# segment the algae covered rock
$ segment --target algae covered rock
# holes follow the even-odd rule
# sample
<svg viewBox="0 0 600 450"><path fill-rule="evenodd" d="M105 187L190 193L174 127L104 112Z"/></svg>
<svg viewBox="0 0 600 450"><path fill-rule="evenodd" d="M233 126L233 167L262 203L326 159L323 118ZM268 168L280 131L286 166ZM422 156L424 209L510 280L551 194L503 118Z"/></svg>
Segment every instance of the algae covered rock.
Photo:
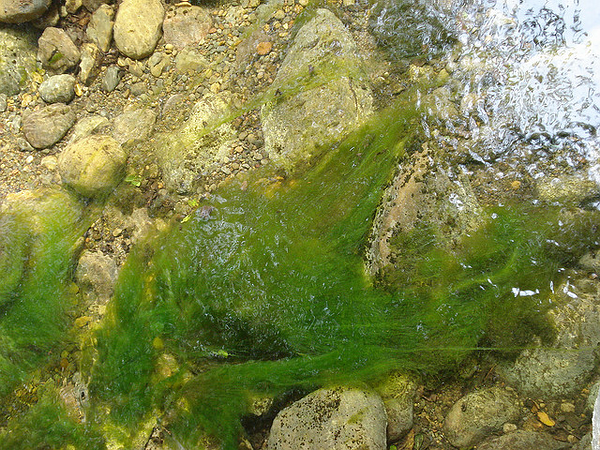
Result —
<svg viewBox="0 0 600 450"><path fill-rule="evenodd" d="M416 383L411 376L400 372L396 372L387 376L385 380L375 388L380 395L384 403L387 416L387 438L389 442L396 442L402 438L413 426L414 403L416 392Z"/></svg>
<svg viewBox="0 0 600 450"><path fill-rule="evenodd" d="M386 415L382 400L376 393L354 389L337 388L333 389L321 389L296 402L279 413L273 423L267 443L267 450L291 450L299 448L310 450L340 450L345 449L380 450L386 449Z"/></svg>
<svg viewBox="0 0 600 450"><path fill-rule="evenodd" d="M106 194L120 182L123 176L127 155L119 143L109 136L99 135L92 135L71 144L60 154L58 161L59 171L64 183L80 194L89 197L94 197Z"/></svg>
<svg viewBox="0 0 600 450"><path fill-rule="evenodd" d="M314 17L299 30L277 74L273 87L276 97L262 107L261 112L265 142L265 150L275 164L288 170L301 162L305 162L317 155L326 146L341 139L363 124L372 111L372 98L370 90L363 81L363 68L356 44L340 20L328 9L318 9Z"/></svg>
<svg viewBox="0 0 600 450"><path fill-rule="evenodd" d="M17 287L22 276L25 262L27 257L27 253L29 241L29 235L18 218L11 214L0 214L0 269L2 276L0 279L0 306L10 299L6 296Z"/></svg>
<svg viewBox="0 0 600 450"><path fill-rule="evenodd" d="M158 138L155 148L157 159L167 185L171 189L183 193L192 191L199 181L207 172L225 159L233 146L236 136L235 130L226 119L229 113L231 100L230 96L224 93L207 96L195 104L187 121L177 130L173 132L165 133Z"/></svg>
<svg viewBox="0 0 600 450"><path fill-rule="evenodd" d="M28 74L36 70L37 66L36 58L37 48L36 38L35 34L29 31L8 28L6 29L0 29L0 94L5 94L9 96L15 95L20 92L21 87L28 78Z"/></svg>
<svg viewBox="0 0 600 450"><path fill-rule="evenodd" d="M447 416L444 425L445 437L456 447L470 447L476 444L492 432L499 430L504 423L514 421L520 417L520 407L518 399L514 392L498 387L493 387L470 393L454 404Z"/></svg>
<svg viewBox="0 0 600 450"><path fill-rule="evenodd" d="M113 34L114 40L120 52L129 57L135 59L141 59L151 54L156 46L161 36L161 29L165 11L164 8L159 0L125 0L119 6L115 19ZM143 16L143 20L139 19Z"/></svg>

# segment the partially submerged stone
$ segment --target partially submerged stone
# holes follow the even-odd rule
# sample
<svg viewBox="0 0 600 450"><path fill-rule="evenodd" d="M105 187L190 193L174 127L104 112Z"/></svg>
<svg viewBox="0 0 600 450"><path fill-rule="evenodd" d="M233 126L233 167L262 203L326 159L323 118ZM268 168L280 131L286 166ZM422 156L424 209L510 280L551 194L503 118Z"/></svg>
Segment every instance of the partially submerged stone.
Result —
<svg viewBox="0 0 600 450"><path fill-rule="evenodd" d="M274 420L267 443L267 450L294 450L300 448L308 450L384 450L386 446L386 415L382 400L377 394L356 389L337 388L318 390L281 411Z"/></svg>
<svg viewBox="0 0 600 450"><path fill-rule="evenodd" d="M80 194L87 197L96 197L106 194L120 182L123 176L127 155L118 142L109 136L93 135L71 144L61 153L58 160L59 170L64 183Z"/></svg>
<svg viewBox="0 0 600 450"><path fill-rule="evenodd" d="M338 141L363 124L372 111L372 98L370 90L361 79L363 68L356 44L340 20L329 10L319 9L311 20L299 30L280 68L272 87L275 98L263 106L261 112L265 142L265 150L274 164L289 170L299 163L306 162L321 152L324 147Z"/></svg>

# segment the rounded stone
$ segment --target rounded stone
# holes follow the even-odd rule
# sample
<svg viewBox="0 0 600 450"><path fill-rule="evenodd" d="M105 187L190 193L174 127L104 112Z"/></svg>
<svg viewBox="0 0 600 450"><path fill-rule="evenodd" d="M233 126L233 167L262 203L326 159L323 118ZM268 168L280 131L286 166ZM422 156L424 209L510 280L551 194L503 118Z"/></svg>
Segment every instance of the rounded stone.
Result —
<svg viewBox="0 0 600 450"><path fill-rule="evenodd" d="M493 387L468 394L455 403L447 415L444 426L445 436L454 447L470 447L476 444L492 432L500 430L506 422L512 422L518 419L520 414L519 400L514 392L498 387Z"/></svg>
<svg viewBox="0 0 600 450"><path fill-rule="evenodd" d="M161 36L161 31L164 15L164 8L159 0L124 0L120 5L116 15L113 32L113 37L118 49L124 55L134 59L140 59L149 56L154 50ZM143 16L143 20L139 19Z"/></svg>
<svg viewBox="0 0 600 450"><path fill-rule="evenodd" d="M127 156L119 143L110 136L100 135L93 135L84 138L68 146L60 155L58 161L58 166L60 174L64 183L80 194L89 197L96 197L106 194L120 182L124 172Z"/></svg>
<svg viewBox="0 0 600 450"><path fill-rule="evenodd" d="M69 103L74 98L75 92L75 85L76 79L71 75L63 74L59 75L53 76L44 81L39 87L39 93L43 100L48 103Z"/></svg>
<svg viewBox="0 0 600 450"><path fill-rule="evenodd" d="M59 103L55 103L36 111L24 114L22 129L26 139L34 148L41 149L49 147L60 141L75 122L76 117L71 108L65 104Z"/></svg>
<svg viewBox="0 0 600 450"><path fill-rule="evenodd" d="M201 7L197 6L181 6L169 10L166 15L163 25L164 41L179 50L186 48L191 48L204 41L207 34L212 25L212 20L208 11Z"/></svg>

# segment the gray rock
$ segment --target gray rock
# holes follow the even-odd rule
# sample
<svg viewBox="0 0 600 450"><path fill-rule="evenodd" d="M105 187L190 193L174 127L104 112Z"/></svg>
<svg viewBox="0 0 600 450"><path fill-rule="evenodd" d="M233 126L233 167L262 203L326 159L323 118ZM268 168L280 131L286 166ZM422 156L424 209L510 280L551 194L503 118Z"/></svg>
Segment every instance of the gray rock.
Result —
<svg viewBox="0 0 600 450"><path fill-rule="evenodd" d="M444 427L444 433L449 442L456 447L470 447L475 445L491 433L502 429L502 425L507 422L512 422L518 419L520 414L520 403L514 392L498 387L493 387L471 393L462 398L452 406L445 420Z"/></svg>
<svg viewBox="0 0 600 450"><path fill-rule="evenodd" d="M551 435L541 432L519 430L502 436L489 438L476 447L479 450L560 450L570 448L570 443L554 440Z"/></svg>
<svg viewBox="0 0 600 450"><path fill-rule="evenodd" d="M37 38L34 32L9 28L4 29L0 29L0 94L5 94L9 96L19 94L21 83L28 78L28 74L37 69Z"/></svg>
<svg viewBox="0 0 600 450"><path fill-rule="evenodd" d="M91 135L71 144L60 154L58 161L58 168L64 183L80 194L89 197L95 197L105 195L120 182L124 174L127 155L118 142L109 136L101 135Z"/></svg>
<svg viewBox="0 0 600 450"><path fill-rule="evenodd" d="M520 390L523 394L538 398L557 398L573 396L586 384L592 375L597 363L597 356L594 350L600 343L600 285L596 281L585 278L573 279L557 288L551 302L556 306L548 313L548 318L557 331L555 342L551 345L546 344L540 348L525 349L512 365L501 365L500 369L508 381Z"/></svg>
<svg viewBox="0 0 600 450"><path fill-rule="evenodd" d="M156 120L156 116L155 112L149 109L142 108L140 109L134 109L125 111L114 120L113 130L112 135L119 143L124 144L130 141L139 141L144 140L149 136L153 129Z"/></svg>
<svg viewBox="0 0 600 450"><path fill-rule="evenodd" d="M90 293L99 299L106 301L112 296L117 277L118 270L114 258L104 255L100 252L86 251L81 254L75 274L75 278L81 289Z"/></svg>
<svg viewBox="0 0 600 450"><path fill-rule="evenodd" d="M102 89L106 92L111 92L115 89L119 82L121 77L120 71L119 67L115 65L112 65L107 68L104 78L102 80Z"/></svg>
<svg viewBox="0 0 600 450"><path fill-rule="evenodd" d="M29 1L11 0L0 0L0 23L22 23L34 20L42 16L49 7L52 1L48 0L33 0Z"/></svg>
<svg viewBox="0 0 600 450"><path fill-rule="evenodd" d="M361 79L362 61L357 55L357 47L350 33L330 10L318 9L315 16L299 30L279 70L272 87L273 91L279 93L275 100L264 105L261 111L266 153L277 166L290 170L299 162L306 161L317 154L319 150L341 139L351 131L363 124L372 111L372 94Z"/></svg>
<svg viewBox="0 0 600 450"><path fill-rule="evenodd" d="M43 67L55 73L62 73L76 66L80 59L80 52L71 39L64 30L52 27L48 27L44 31L38 41L38 60L42 62Z"/></svg>
<svg viewBox="0 0 600 450"><path fill-rule="evenodd" d="M82 0L83 5L88 11L92 13L96 11L101 5L105 4L109 4L111 2L108 0Z"/></svg>
<svg viewBox="0 0 600 450"><path fill-rule="evenodd" d="M187 121L173 132L164 133L157 136L154 148L158 163L162 171L167 187L180 193L191 192L202 175L212 169L227 157L236 139L236 133L230 123L222 123L224 118L229 114L230 96L224 93L207 96L195 104Z"/></svg>
<svg viewBox="0 0 600 450"><path fill-rule="evenodd" d="M86 32L87 36L101 51L106 52L109 50L112 39L114 22L113 20L115 12L112 6L110 5L103 4L93 13L87 27Z"/></svg>
<svg viewBox="0 0 600 450"><path fill-rule="evenodd" d="M100 63L102 58L102 54L99 48L95 44L89 43L82 44L81 59L79 77L82 82L87 85L91 84L98 72Z"/></svg>
<svg viewBox="0 0 600 450"><path fill-rule="evenodd" d="M209 65L208 60L201 54L197 50L191 49L184 49L179 51L175 59L175 69L179 72L197 72L206 69Z"/></svg>
<svg viewBox="0 0 600 450"><path fill-rule="evenodd" d="M70 107L61 103L55 103L33 112L25 113L23 119L22 129L26 139L34 148L41 149L49 147L62 139L75 122L76 116Z"/></svg>
<svg viewBox="0 0 600 450"><path fill-rule="evenodd" d="M6 111L8 106L7 101L7 95L4 93L0 93L0 113L4 112Z"/></svg>
<svg viewBox="0 0 600 450"><path fill-rule="evenodd" d="M176 49L180 50L185 48L194 47L203 42L212 24L212 19L208 11L202 7L186 5L173 7L167 11L163 24L164 39L167 44L172 44Z"/></svg>
<svg viewBox="0 0 600 450"><path fill-rule="evenodd" d="M388 420L387 433L388 442L398 442L413 426L414 401L416 392L416 384L412 378L406 374L399 372L391 374L379 385L375 389L383 400Z"/></svg>
<svg viewBox="0 0 600 450"><path fill-rule="evenodd" d="M164 15L164 8L159 0L124 0L120 5L117 12L114 25L114 39L118 49L123 54L134 59L141 59L151 54L155 48L161 35L161 31ZM143 16L143 20L139 19Z"/></svg>
<svg viewBox="0 0 600 450"><path fill-rule="evenodd" d="M105 117L98 115L93 115L91 116L85 117L79 120L74 126L68 143L70 144L81 139L106 128L111 124Z"/></svg>
<svg viewBox="0 0 600 450"><path fill-rule="evenodd" d="M335 389L321 389L296 402L279 413L274 420L267 443L267 450L294 450L300 448L307 450L384 450L386 446L386 417L384 407L380 397L374 393L353 389L337 388Z"/></svg>
<svg viewBox="0 0 600 450"><path fill-rule="evenodd" d="M39 89L40 95L45 102L50 103L69 103L74 98L75 94L74 88L76 80L72 75L64 74L60 75L56 75L49 78L40 84Z"/></svg>

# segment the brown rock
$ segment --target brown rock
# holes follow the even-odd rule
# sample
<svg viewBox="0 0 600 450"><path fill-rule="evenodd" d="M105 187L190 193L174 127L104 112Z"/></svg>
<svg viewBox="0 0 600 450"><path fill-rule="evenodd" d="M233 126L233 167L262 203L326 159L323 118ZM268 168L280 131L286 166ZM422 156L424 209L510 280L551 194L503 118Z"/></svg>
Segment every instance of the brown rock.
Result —
<svg viewBox="0 0 600 450"><path fill-rule="evenodd" d="M80 52L71 39L64 30L52 27L47 27L38 41L38 58L41 62L44 68L56 73L63 73L69 69L77 65L80 59Z"/></svg>
<svg viewBox="0 0 600 450"><path fill-rule="evenodd" d="M273 44L272 43L267 41L263 41L258 44L256 48L257 54L263 56L268 54L271 52Z"/></svg>
<svg viewBox="0 0 600 450"><path fill-rule="evenodd" d="M30 0L26 1L22 0L3 0L0 4L0 23L21 23L30 21L41 17L51 4L51 0Z"/></svg>
<svg viewBox="0 0 600 450"><path fill-rule="evenodd" d="M212 26L212 19L209 13L205 9L198 6L180 6L171 9L167 12L163 25L163 34L165 42L172 45L179 50L190 47L203 42L205 38Z"/></svg>
<svg viewBox="0 0 600 450"><path fill-rule="evenodd" d="M76 119L75 115L69 106L61 103L55 103L36 111L24 114L22 127L25 137L30 144L37 149L41 149L49 147L59 141L73 125Z"/></svg>

